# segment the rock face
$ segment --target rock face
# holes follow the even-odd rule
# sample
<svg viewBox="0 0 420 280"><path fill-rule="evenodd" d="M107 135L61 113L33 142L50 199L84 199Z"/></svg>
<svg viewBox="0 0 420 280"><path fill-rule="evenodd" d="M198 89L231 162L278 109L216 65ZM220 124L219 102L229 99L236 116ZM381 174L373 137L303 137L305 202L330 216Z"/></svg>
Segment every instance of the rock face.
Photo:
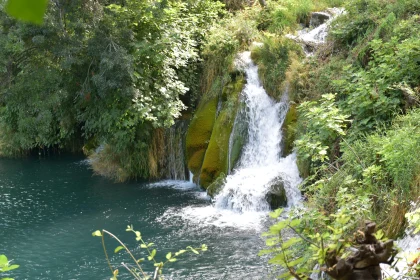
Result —
<svg viewBox="0 0 420 280"><path fill-rule="evenodd" d="M206 189L222 174L228 174L229 162L229 141L239 104L239 96L245 82L245 80L242 74L236 74L231 82L225 85L220 95L202 103L194 115L187 133L186 149L187 155L188 168L194 175L194 181L198 181L200 186ZM216 192L215 188L212 192Z"/></svg>
<svg viewBox="0 0 420 280"><path fill-rule="evenodd" d="M285 157L292 153L293 149L293 145L295 138L296 134L297 116L297 111L296 104L290 104L288 113L286 115L282 128L283 133L282 146L282 156Z"/></svg>
<svg viewBox="0 0 420 280"><path fill-rule="evenodd" d="M212 134L213 128L216 118L216 113L218 101L217 96L207 101L205 101L199 106L192 119L189 126L186 138L186 148L187 164L188 168L196 177L199 173L201 169L205 154Z"/></svg>
<svg viewBox="0 0 420 280"><path fill-rule="evenodd" d="M248 119L244 101L240 101L238 111L234 123L229 141L229 148L230 146L229 155L229 162L228 174L230 174L236 166L239 160L243 150L243 148L247 142L248 136Z"/></svg>
<svg viewBox="0 0 420 280"><path fill-rule="evenodd" d="M267 194L266 199L269 204L271 209L273 210L278 208L287 206L287 199L284 184L285 186L285 182L281 176L278 176L269 183L271 186L269 191Z"/></svg>

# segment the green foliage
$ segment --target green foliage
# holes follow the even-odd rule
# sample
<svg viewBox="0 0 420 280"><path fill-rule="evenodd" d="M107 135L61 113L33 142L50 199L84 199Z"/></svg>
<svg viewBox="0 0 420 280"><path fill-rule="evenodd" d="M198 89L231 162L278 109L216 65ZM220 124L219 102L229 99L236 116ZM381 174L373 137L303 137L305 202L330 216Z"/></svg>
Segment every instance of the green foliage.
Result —
<svg viewBox="0 0 420 280"><path fill-rule="evenodd" d="M133 226L128 225L126 231L128 232L132 232L135 236L136 241L139 242L139 249L145 253L145 257L139 258L135 257L132 252L118 237L106 230L97 230L91 234L95 237L101 237L106 260L113 276L110 280L117 280L117 276L120 274L119 270L114 268L111 264L105 244L105 234L116 240L120 245L113 250L115 254L123 250L125 250L132 260L131 264L122 263L121 265L136 279L142 280L151 279L155 280L156 279L163 280L163 268L171 263L176 262L179 256L189 252L195 254L199 254L200 251L204 252L208 249L206 245L202 243L201 247L196 248L189 246L176 252L168 252L165 256L165 260L161 261L157 261L157 249L153 248L156 244L145 242L140 231L134 230ZM151 272L144 271L141 265L145 260L147 256L147 260L154 265L155 270Z"/></svg>
<svg viewBox="0 0 420 280"><path fill-rule="evenodd" d="M5 255L0 255L0 274L2 274L9 271L19 268L19 265L13 264L11 264L11 263ZM13 278L5 277L7 278L1 278L1 280L13 280Z"/></svg>
<svg viewBox="0 0 420 280"><path fill-rule="evenodd" d="M158 127L170 127L188 105L193 105L198 95L201 70L201 50L207 32L222 10L222 3L209 0L194 1L158 1L154 2L134 1L125 1L123 6L113 2L96 2L70 1L65 3L51 2L45 15L45 22L41 27L11 20L4 12L0 12L0 42L3 47L0 52L0 99L1 155L19 155L35 149L54 148L64 149L74 142L90 142L109 146L105 152L110 152L111 162L115 162L129 175L120 177L142 177L148 174L144 168L146 160L134 159L136 153L141 156L147 153L153 131ZM127 162L122 162L122 158L128 158Z"/></svg>
<svg viewBox="0 0 420 280"><path fill-rule="evenodd" d="M314 101L302 103L298 108L300 123L304 128L304 132L298 140L296 140L296 144L298 155L302 160L310 159L313 162L321 161L322 162L328 159L328 154L329 144L334 142L337 138L337 137L345 135L345 130L348 116L341 113L341 112L334 104L335 95L331 94L322 95L322 98L319 103Z"/></svg>
<svg viewBox="0 0 420 280"><path fill-rule="evenodd" d="M372 40L369 44L373 57L366 69L355 67L346 67L342 80L335 81L338 90L341 94L342 98L340 105L344 112L350 114L354 119L352 127L352 133L357 134L363 132L372 131L380 122L389 122L404 102L403 93L400 85L416 86L416 84L420 79L419 73L420 67L417 62L420 58L417 47L420 42L420 37L416 36L402 41L397 37L392 37L389 41L385 42L381 40Z"/></svg>
<svg viewBox="0 0 420 280"><path fill-rule="evenodd" d="M302 54L301 47L291 40L280 37L265 37L263 46L253 48L252 55L253 58L259 67L259 76L263 84L265 89L269 95L276 99L280 99L286 89L284 83L286 71L291 62L289 57L295 53Z"/></svg>
<svg viewBox="0 0 420 280"><path fill-rule="evenodd" d="M338 194L339 202L339 207L335 214L326 215L323 212L312 209L296 209L295 212L288 213L288 217L282 216L283 209L278 209L270 214L270 217L278 221L270 227L269 231L263 234L266 238L266 246L269 248L260 251L259 255L264 255L268 254L272 256L268 263L280 266L287 270L277 278L282 279L288 279L292 277L299 279L306 279L311 272L316 263L324 270L329 268L326 259L332 255L338 258L346 258L350 253L348 249L354 242L352 233L357 229L360 220L366 217L369 211L368 203L366 205L366 197L359 197L352 193L346 188L341 188Z"/></svg>
<svg viewBox="0 0 420 280"><path fill-rule="evenodd" d="M41 24L43 21L44 14L47 8L48 0L8 0L6 7L6 11L12 16L18 19L38 24Z"/></svg>
<svg viewBox="0 0 420 280"><path fill-rule="evenodd" d="M407 219L410 225L410 227L414 228L414 230L413 234L418 234L416 233L420 232L420 208L406 214L405 216Z"/></svg>

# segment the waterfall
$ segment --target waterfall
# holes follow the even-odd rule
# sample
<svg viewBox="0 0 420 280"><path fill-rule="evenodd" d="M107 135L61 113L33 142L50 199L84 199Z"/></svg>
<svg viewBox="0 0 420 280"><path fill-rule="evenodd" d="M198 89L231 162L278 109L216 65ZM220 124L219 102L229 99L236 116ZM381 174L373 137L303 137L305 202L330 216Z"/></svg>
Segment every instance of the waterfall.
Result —
<svg viewBox="0 0 420 280"><path fill-rule="evenodd" d="M320 45L325 44L331 22L338 16L344 14L345 10L341 8L330 8L323 12L315 12L311 14L310 28L304 28L298 31L296 36L291 34L287 34L286 37L294 40L297 42L302 44L303 49L307 56L313 55L315 49Z"/></svg>
<svg viewBox="0 0 420 280"><path fill-rule="evenodd" d="M160 177L164 179L185 180L189 179L188 176L188 171L185 165L184 155L185 137L186 132L188 127L188 122L184 120L178 120L173 126L165 130L164 140L165 146L165 152L161 161L160 165L161 167L161 172Z"/></svg>
<svg viewBox="0 0 420 280"><path fill-rule="evenodd" d="M400 250L396 257L399 261L395 264L395 268L385 264L381 264L381 268L385 277L390 277L393 279L410 279L404 276L404 275L409 267L408 265L409 261L410 255L414 255L415 253L419 253L420 247L420 233L414 234L412 229L406 229L404 238L398 240L394 243ZM413 203L413 207L411 211L413 211L419 206Z"/></svg>
<svg viewBox="0 0 420 280"><path fill-rule="evenodd" d="M293 154L285 158L281 158L281 146L282 134L281 127L288 109L287 96L277 103L269 97L262 86L258 76L258 67L253 63L249 51L239 54L236 64L245 71L247 82L242 92L245 99L248 124L248 140L243 149L237 168L226 178L226 182L219 194L215 198L215 207L221 209L231 209L238 212L257 211L269 211L269 205L266 198L274 181L279 177L283 181L289 206L297 203L300 199L300 192L296 187L301 181L295 161L295 155Z"/></svg>

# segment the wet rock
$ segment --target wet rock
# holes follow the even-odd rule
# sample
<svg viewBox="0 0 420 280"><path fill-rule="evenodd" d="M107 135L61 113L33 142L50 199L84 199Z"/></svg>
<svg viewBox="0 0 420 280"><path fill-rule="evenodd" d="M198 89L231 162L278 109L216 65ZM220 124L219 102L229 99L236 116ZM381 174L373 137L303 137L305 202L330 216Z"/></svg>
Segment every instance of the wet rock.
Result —
<svg viewBox="0 0 420 280"><path fill-rule="evenodd" d="M214 198L221 189L226 182L226 175L223 173L221 173L217 179L207 187L207 193L210 197Z"/></svg>
<svg viewBox="0 0 420 280"><path fill-rule="evenodd" d="M329 13L323 12L314 12L311 14L310 25L312 27L317 27L326 22L331 18L331 15Z"/></svg>
<svg viewBox="0 0 420 280"><path fill-rule="evenodd" d="M279 176L275 178L269 183L271 185L270 189L266 196L266 199L269 204L271 209L276 209L278 208L287 206L287 199L285 189L285 183L284 179L280 176Z"/></svg>

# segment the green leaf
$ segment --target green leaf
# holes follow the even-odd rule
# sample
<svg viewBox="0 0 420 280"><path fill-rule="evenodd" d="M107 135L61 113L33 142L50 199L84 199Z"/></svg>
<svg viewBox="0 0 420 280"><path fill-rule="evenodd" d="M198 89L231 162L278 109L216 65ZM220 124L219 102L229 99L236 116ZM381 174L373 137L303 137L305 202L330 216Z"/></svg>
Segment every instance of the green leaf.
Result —
<svg viewBox="0 0 420 280"><path fill-rule="evenodd" d="M6 256L4 255L0 255L0 267L6 266L8 264L8 260Z"/></svg>
<svg viewBox="0 0 420 280"><path fill-rule="evenodd" d="M199 254L199 252L193 248L191 247L190 249L193 253L198 254Z"/></svg>
<svg viewBox="0 0 420 280"><path fill-rule="evenodd" d="M275 211L269 213L269 216L274 219L276 219L280 216L283 211L283 208L278 208L280 209L276 209Z"/></svg>
<svg viewBox="0 0 420 280"><path fill-rule="evenodd" d="M9 0L6 5L6 10L8 14L20 20L31 22L31 23L42 24L45 11L46 11L48 0Z"/></svg>
<svg viewBox="0 0 420 280"><path fill-rule="evenodd" d="M121 249L125 249L124 248L123 246L119 246L115 248L114 253L116 253L120 251Z"/></svg>
<svg viewBox="0 0 420 280"><path fill-rule="evenodd" d="M145 244L141 244L140 247L143 248L147 248L147 245Z"/></svg>
<svg viewBox="0 0 420 280"><path fill-rule="evenodd" d="M156 249L153 249L149 256L148 257L149 260L151 260L155 257L156 253Z"/></svg>
<svg viewBox="0 0 420 280"><path fill-rule="evenodd" d="M96 231L92 233L92 236L101 237L102 235L101 231L100 230L96 230Z"/></svg>
<svg viewBox="0 0 420 280"><path fill-rule="evenodd" d="M305 259L302 257L300 258L299 258L295 260L288 263L288 265L292 267L297 265L303 263Z"/></svg>
<svg viewBox="0 0 420 280"><path fill-rule="evenodd" d="M283 250L288 248L293 245L301 241L302 241L302 239L297 237L293 237L286 241L287 242L282 243L281 247Z"/></svg>
<svg viewBox="0 0 420 280"><path fill-rule="evenodd" d="M144 258L141 258L137 260L137 263L140 263L144 261Z"/></svg>
<svg viewBox="0 0 420 280"><path fill-rule="evenodd" d="M171 259L172 255L172 253L170 252L166 255L166 259L169 259L167 260Z"/></svg>
<svg viewBox="0 0 420 280"><path fill-rule="evenodd" d="M176 256L180 255L186 252L186 250L179 250L179 251L175 253L175 257Z"/></svg>
<svg viewBox="0 0 420 280"><path fill-rule="evenodd" d="M291 221L289 225L289 226L293 227L297 227L296 226L300 225L301 221L302 220L296 219L295 219Z"/></svg>
<svg viewBox="0 0 420 280"><path fill-rule="evenodd" d="M12 270L19 268L19 265L10 265L12 266L7 266L2 268L1 271L4 272Z"/></svg>
<svg viewBox="0 0 420 280"><path fill-rule="evenodd" d="M174 262L178 260L176 258L172 258L168 260L170 261L168 262Z"/></svg>

